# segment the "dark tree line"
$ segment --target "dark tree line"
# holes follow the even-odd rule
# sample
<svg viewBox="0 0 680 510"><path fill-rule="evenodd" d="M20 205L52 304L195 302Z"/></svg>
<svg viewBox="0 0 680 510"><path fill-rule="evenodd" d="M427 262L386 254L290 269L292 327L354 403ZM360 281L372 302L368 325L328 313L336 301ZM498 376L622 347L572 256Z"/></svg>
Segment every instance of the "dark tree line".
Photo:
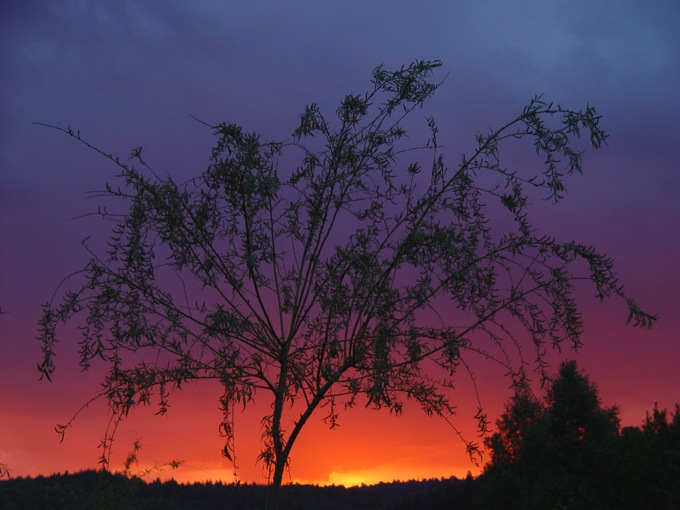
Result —
<svg viewBox="0 0 680 510"><path fill-rule="evenodd" d="M519 390L512 398L497 423L498 430L486 440L492 456L478 482L477 509L541 509L550 508L573 509L675 509L680 508L680 408L677 404L672 415L656 408L647 415L641 427L626 427L621 431L617 407L603 407L596 387L573 361L562 364L557 375L548 385L543 400L539 400L526 390Z"/></svg>
<svg viewBox="0 0 680 510"><path fill-rule="evenodd" d="M0 484L0 507L4 510L52 509L77 510L110 509L139 510L259 510L264 508L271 493L271 488L263 485L208 483L180 484L173 481L165 482L156 481L148 483L139 478L94 471L85 471L73 474L59 474L48 477L26 478L13 478ZM403 501L417 500L421 496L441 492L441 488L461 482L454 478L449 480L437 480L383 483L377 485L346 488L342 486L323 487L306 485L286 485L282 487L281 502L282 508L294 510L370 510L393 507Z"/></svg>
<svg viewBox="0 0 680 510"><path fill-rule="evenodd" d="M459 510L606 509L644 509L667 510L680 508L680 407L677 403L672 413L657 407L647 414L641 426L620 428L618 408L603 406L596 387L572 360L561 365L557 375L549 381L542 399L537 398L526 387L517 390L506 406L505 411L496 423L498 429L485 441L491 457L480 477L450 481L421 494L409 497L393 506L390 510L451 509Z"/></svg>

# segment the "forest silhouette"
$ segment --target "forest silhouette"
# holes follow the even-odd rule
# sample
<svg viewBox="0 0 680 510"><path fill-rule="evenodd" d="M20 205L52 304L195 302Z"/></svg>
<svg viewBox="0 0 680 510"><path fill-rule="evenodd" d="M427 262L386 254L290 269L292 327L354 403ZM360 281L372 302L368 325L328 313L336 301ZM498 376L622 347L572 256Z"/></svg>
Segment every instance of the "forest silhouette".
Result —
<svg viewBox="0 0 680 510"><path fill-rule="evenodd" d="M505 411L496 422L496 431L485 440L490 457L480 477L384 483L361 487L284 485L281 496L281 507L287 509L320 509L337 510L372 509L396 510L439 509L475 510L552 508L571 509L680 509L680 405L670 412L656 407L647 413L640 426L621 428L618 407L603 407L596 386L573 360L562 364L554 377L549 380L540 400L526 387L518 389L506 404ZM148 482L137 476L103 471L84 471L31 478L11 478L0 481L0 508L7 509L219 509L240 510L265 508L270 487L255 484L213 483L179 484L173 480Z"/></svg>

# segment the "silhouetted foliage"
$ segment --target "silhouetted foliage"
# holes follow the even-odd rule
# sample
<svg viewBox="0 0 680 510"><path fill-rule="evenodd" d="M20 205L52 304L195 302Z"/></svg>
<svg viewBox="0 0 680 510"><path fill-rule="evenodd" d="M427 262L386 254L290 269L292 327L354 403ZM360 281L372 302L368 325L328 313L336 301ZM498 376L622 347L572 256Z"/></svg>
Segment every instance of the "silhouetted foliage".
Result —
<svg viewBox="0 0 680 510"><path fill-rule="evenodd" d="M144 478L151 474L155 474L157 475L162 472L167 468L174 469L181 467L184 463L182 460L176 459L166 462L156 462L151 466L143 469L139 469L138 455L142 447L140 437L134 441L132 449L126 456L123 465L124 469L123 474L130 478Z"/></svg>
<svg viewBox="0 0 680 510"><path fill-rule="evenodd" d="M574 361L561 364L557 377L548 384L542 404L525 389L519 390L510 400L504 413L497 422L498 430L486 441L491 453L491 459L479 481L476 505L480 510L557 508L564 509L678 508L680 501L678 488L680 481L680 421L677 410L670 423L666 418L666 412L655 409L641 428L627 428L620 432L617 407L602 407L596 388L587 376L578 370Z"/></svg>
<svg viewBox="0 0 680 510"><path fill-rule="evenodd" d="M539 420L543 419L545 410L543 405L538 401L526 387L520 387L512 397L503 414L497 423L499 430L486 440L486 446L492 451L492 462L493 466L510 464L519 462L525 454L527 440L527 436L533 432L533 428Z"/></svg>
<svg viewBox="0 0 680 510"><path fill-rule="evenodd" d="M666 409L660 410L655 406L651 414L648 413L641 428L627 427L622 431L617 474L624 482L621 486L621 494L622 508L651 508L667 510L680 508L680 407L677 403L673 414L669 417Z"/></svg>
<svg viewBox="0 0 680 510"><path fill-rule="evenodd" d="M78 275L82 280L57 302L46 303L40 325L43 356L38 368L45 378L52 378L58 326L82 314L81 367L100 361L108 366L101 393L110 403L113 421L103 440L102 464L106 467L115 426L133 408L157 398L160 414L167 412L170 393L188 381L213 380L222 385L220 433L225 437L224 456L234 459L233 424L235 412L262 392L271 400L271 412L262 418L263 448L259 458L269 470L273 486L279 487L294 443L309 418L319 408L331 429L338 424L339 412L363 398L369 407L401 413L404 398L415 399L427 414L450 419L455 407L450 400L451 379L469 355L481 355L503 364L517 386L525 379L524 349L530 348L541 369L546 346L580 346L582 325L574 287L576 281L589 280L599 297L618 296L627 302L630 322L647 327L654 320L625 295L612 269L612 261L590 246L538 232L531 224L532 198L559 201L565 196L565 177L582 171L582 152L576 141L582 133L591 147L598 150L608 138L593 107L575 111L534 97L514 120L478 138L475 148L450 169L442 155L435 121L428 117L426 142L411 146L402 121L428 101L440 85L431 78L441 64L437 61L418 61L394 71L376 67L369 92L345 97L332 120L314 103L306 108L290 142L268 142L230 122L210 127L218 139L205 172L181 184L151 168L139 146L131 153L139 168L86 142L77 130L57 128L111 160L120 171L118 184L106 186L100 195L126 204L122 212L101 208L97 214L117 222L104 255L90 248L91 260ZM500 150L510 143L523 143L540 158L535 168L510 169L500 161ZM441 366L441 373L422 370L425 361ZM486 428L485 413L479 409L480 430ZM287 165L297 154L299 163L291 168ZM466 442L472 456L478 445ZM73 420L59 427L64 433Z"/></svg>
<svg viewBox="0 0 680 510"><path fill-rule="evenodd" d="M138 479L129 479L122 475L114 475L104 472L84 471L76 474L55 475L48 477L39 476L35 478L14 478L3 483L0 487L0 508L7 509L86 509L86 508L103 510L136 508L136 497L142 482Z"/></svg>

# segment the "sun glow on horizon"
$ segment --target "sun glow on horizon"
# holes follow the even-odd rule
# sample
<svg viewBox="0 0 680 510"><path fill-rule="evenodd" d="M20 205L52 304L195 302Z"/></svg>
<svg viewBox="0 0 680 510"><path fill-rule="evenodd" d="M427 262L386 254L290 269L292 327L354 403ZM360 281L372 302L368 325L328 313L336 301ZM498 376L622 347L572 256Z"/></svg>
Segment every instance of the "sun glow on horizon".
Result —
<svg viewBox="0 0 680 510"><path fill-rule="evenodd" d="M430 479L448 478L454 476L461 479L466 477L471 470L460 466L434 467L427 468L412 466L384 465L365 469L345 471L331 471L326 480L310 480L294 479L292 483L325 486L333 485L338 486L353 487L365 485L374 485L382 483L401 482L413 480L420 481Z"/></svg>

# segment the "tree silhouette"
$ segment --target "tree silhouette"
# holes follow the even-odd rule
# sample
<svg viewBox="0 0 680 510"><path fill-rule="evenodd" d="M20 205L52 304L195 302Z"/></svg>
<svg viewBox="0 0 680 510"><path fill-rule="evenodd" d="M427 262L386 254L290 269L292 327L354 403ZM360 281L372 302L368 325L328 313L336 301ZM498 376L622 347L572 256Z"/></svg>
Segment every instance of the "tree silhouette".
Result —
<svg viewBox="0 0 680 510"><path fill-rule="evenodd" d="M547 417L548 434L552 437L571 442L594 441L617 434L619 426L618 415L618 409L614 407L603 408L596 387L585 374L579 371L576 362L572 360L564 363L560 367L557 378L548 385L545 397L546 406L548 410Z"/></svg>
<svg viewBox="0 0 680 510"><path fill-rule="evenodd" d="M506 406L505 411L497 421L498 431L486 439L486 446L492 451L492 458L491 465L506 465L520 462L525 455L527 436L532 433L532 428L544 417L545 409L542 403L537 400L527 388L523 387L518 389Z"/></svg>
<svg viewBox="0 0 680 510"><path fill-rule="evenodd" d="M656 405L650 414L648 413L641 427L627 427L622 430L617 473L623 482L621 486L621 508L632 509L644 507L668 510L680 508L680 405L676 404L674 412L669 416L666 409L661 410Z"/></svg>
<svg viewBox="0 0 680 510"><path fill-rule="evenodd" d="M602 407L597 389L585 374L579 371L574 361L567 361L560 366L557 376L548 383L543 405L525 389L520 390L509 402L504 413L497 422L498 430L485 442L491 451L491 460L485 468L480 491L480 508L562 508L566 509L589 508L621 508L618 496L621 479L617 470L619 429L618 411L616 407Z"/></svg>
<svg viewBox="0 0 680 510"><path fill-rule="evenodd" d="M98 210L103 217L116 220L106 254L90 249L91 261L74 279L80 282L57 302L46 303L40 325L43 354L39 369L48 380L53 372L58 325L83 315L80 351L83 368L98 360L109 366L101 394L111 403L112 429L133 408L157 398L160 413L166 412L169 394L187 381L213 380L222 385L224 455L233 458L233 419L238 407L266 394L272 409L263 419L263 447L260 458L270 470L273 493L271 508L277 508L279 488L295 441L315 410L333 429L340 410L359 403L400 413L405 398L415 399L428 414L447 418L455 412L449 394L451 376L475 353L503 363L516 385L525 378L524 349L532 349L540 367L547 345L580 345L582 325L574 293L575 281L589 279L599 297L618 296L627 302L631 322L646 326L654 320L624 294L612 270L612 261L589 246L539 233L530 222L531 198L563 199L566 175L581 172L581 152L576 141L583 131L592 148L600 148L607 138L594 107L573 111L535 97L513 121L478 138L475 149L450 169L441 153L435 120L427 117L428 135L424 144L409 144L403 120L428 101L440 84L433 79L439 61L418 61L394 71L376 67L369 92L344 97L334 119L326 118L315 103L306 108L290 141L269 143L229 122L210 127L217 138L207 170L183 184L154 170L138 147L131 154L136 166L93 146L70 128L58 128L112 161L118 169L118 184L106 185L102 195L125 203L123 211ZM527 140L539 158L536 169L510 170L499 161L502 146ZM106 431L102 461L107 466L112 432ZM442 368L441 376L423 366L426 361Z"/></svg>

